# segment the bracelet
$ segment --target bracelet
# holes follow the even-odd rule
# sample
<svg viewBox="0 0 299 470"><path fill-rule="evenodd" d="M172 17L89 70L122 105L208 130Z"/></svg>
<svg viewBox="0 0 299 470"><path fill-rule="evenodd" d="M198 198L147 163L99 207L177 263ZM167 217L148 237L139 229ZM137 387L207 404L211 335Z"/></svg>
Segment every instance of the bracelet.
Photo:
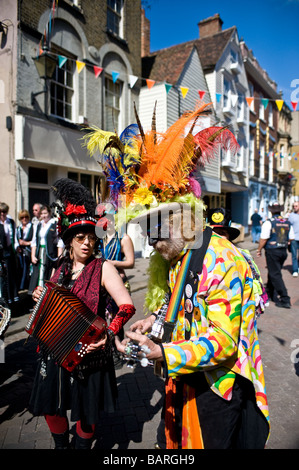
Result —
<svg viewBox="0 0 299 470"><path fill-rule="evenodd" d="M151 313L151 316L154 316L157 320L158 314L156 313Z"/></svg>
<svg viewBox="0 0 299 470"><path fill-rule="evenodd" d="M115 336L114 332L109 328L106 329L108 338L112 341L113 339L114 341Z"/></svg>

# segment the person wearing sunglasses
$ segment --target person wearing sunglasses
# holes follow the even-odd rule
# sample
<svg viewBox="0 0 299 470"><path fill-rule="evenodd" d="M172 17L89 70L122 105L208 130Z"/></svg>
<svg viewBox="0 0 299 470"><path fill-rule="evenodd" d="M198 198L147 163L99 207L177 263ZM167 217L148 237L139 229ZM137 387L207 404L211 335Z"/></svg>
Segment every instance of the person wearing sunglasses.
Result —
<svg viewBox="0 0 299 470"><path fill-rule="evenodd" d="M33 236L33 225L30 221L30 213L26 210L21 210L18 215L20 223L16 230L16 246L18 266L18 287L19 291L23 290L28 289L29 285L30 275L31 253L31 243Z"/></svg>
<svg viewBox="0 0 299 470"><path fill-rule="evenodd" d="M50 279L55 263L62 252L63 248L63 243L58 234L56 221L52 216L51 208L45 204L41 209L41 218L39 223L34 226L34 231L31 243L31 260L33 268L29 286L28 294L31 295L36 287L39 286L43 287L46 280Z"/></svg>
<svg viewBox="0 0 299 470"><path fill-rule="evenodd" d="M104 319L107 297L111 296L118 307L118 311L110 325L106 327L102 339L88 345L84 358L72 373L61 367L45 353L41 350L38 368L29 405L29 409L33 415L44 415L53 437L56 449L66 449L70 447L69 426L67 411L71 409L70 420L76 422L76 431L72 445L75 449L91 449L95 428L101 411L110 412L115 411L117 391L116 379L112 353L112 346L115 337L124 325L136 312L129 293L115 267L103 258L96 256L99 240L95 232L97 221L95 214L96 204L89 191L80 184L63 177L54 183L53 190L58 201L54 206L57 212L59 233L64 243L64 251L57 264L57 268L50 281L69 289L95 314ZM33 300L38 301L42 290L40 286L33 293Z"/></svg>
<svg viewBox="0 0 299 470"><path fill-rule="evenodd" d="M5 236L3 242L3 259L6 267L7 275L7 283L5 291L6 300L10 305L14 304L19 301L18 293L17 288L17 267L15 247L15 231L16 229L15 222L12 218L8 216L9 207L6 203L2 202L0 204L0 223L3 227Z"/></svg>

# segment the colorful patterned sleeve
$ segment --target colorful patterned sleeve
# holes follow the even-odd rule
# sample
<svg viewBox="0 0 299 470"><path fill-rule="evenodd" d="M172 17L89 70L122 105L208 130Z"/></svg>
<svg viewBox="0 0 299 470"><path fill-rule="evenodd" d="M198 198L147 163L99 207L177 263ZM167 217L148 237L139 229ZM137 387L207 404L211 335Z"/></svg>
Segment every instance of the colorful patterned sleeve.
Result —
<svg viewBox="0 0 299 470"><path fill-rule="evenodd" d="M243 306L254 309L254 299L252 293L252 276L250 268L240 253L228 242L222 238L213 236L205 257L203 270L199 280L198 292L199 314L195 315L193 322L192 335L190 340L181 340L163 344L164 357L166 364L168 376L174 377L199 371L224 366L227 361L236 360L237 356Z"/></svg>

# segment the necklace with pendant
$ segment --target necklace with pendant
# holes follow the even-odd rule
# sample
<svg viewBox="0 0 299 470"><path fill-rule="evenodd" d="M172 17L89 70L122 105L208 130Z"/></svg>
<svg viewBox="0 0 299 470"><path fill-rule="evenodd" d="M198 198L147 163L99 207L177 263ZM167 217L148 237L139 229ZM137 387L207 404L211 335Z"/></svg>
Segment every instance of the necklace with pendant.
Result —
<svg viewBox="0 0 299 470"><path fill-rule="evenodd" d="M71 276L78 275L84 270L85 266L84 266L78 270L74 271L72 269L71 273L73 275Z"/></svg>

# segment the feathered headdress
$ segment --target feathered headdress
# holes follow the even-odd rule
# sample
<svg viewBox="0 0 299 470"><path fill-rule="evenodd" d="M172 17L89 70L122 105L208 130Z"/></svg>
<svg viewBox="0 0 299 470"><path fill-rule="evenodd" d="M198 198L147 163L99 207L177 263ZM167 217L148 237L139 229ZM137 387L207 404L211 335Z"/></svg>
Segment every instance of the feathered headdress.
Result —
<svg viewBox="0 0 299 470"><path fill-rule="evenodd" d="M97 150L100 154L103 171L106 177L110 191L110 198L116 206L118 220L127 223L134 219L140 221L155 212L169 211L170 205L174 206L185 204L195 212L202 212L203 205L200 185L195 176L196 167L199 162L203 165L215 154L220 146L226 150L236 151L238 147L237 141L231 132L225 127L212 126L193 135L196 123L200 117L210 112L210 104L202 104L194 111L185 113L170 127L163 134L156 131L156 105L153 113L151 129L145 132L142 126L134 104L135 115L137 124L129 125L119 137L114 133L108 133L93 127L83 138L90 155L94 155ZM150 298L161 299L164 295L161 291L161 295L147 296ZM154 304L147 304L150 309L154 308ZM157 285L155 281L151 284Z"/></svg>
<svg viewBox="0 0 299 470"><path fill-rule="evenodd" d="M154 109L151 130L147 132L144 131L135 107L136 124L129 125L119 137L114 133L109 133L96 128L91 128L89 133L83 138L90 155L94 155L97 150L100 154L103 171L107 179L110 191L110 197L119 211L119 196L125 196L125 207L128 221L150 208L165 203L182 201L192 205L197 204L201 193L201 187L193 174L199 161L203 164L211 158L220 146L226 150L236 151L238 147L237 141L231 132L225 127L212 126L193 135L196 122L202 116L210 112L210 104L202 104L194 111L185 113L170 127L163 133L158 133L156 127L156 106Z"/></svg>
<svg viewBox="0 0 299 470"><path fill-rule="evenodd" d="M55 182L51 188L57 200L52 205L58 217L58 230L60 235L64 242L80 231L95 231L95 227L97 223L96 212L96 203L89 190L79 183L67 178L61 178Z"/></svg>

